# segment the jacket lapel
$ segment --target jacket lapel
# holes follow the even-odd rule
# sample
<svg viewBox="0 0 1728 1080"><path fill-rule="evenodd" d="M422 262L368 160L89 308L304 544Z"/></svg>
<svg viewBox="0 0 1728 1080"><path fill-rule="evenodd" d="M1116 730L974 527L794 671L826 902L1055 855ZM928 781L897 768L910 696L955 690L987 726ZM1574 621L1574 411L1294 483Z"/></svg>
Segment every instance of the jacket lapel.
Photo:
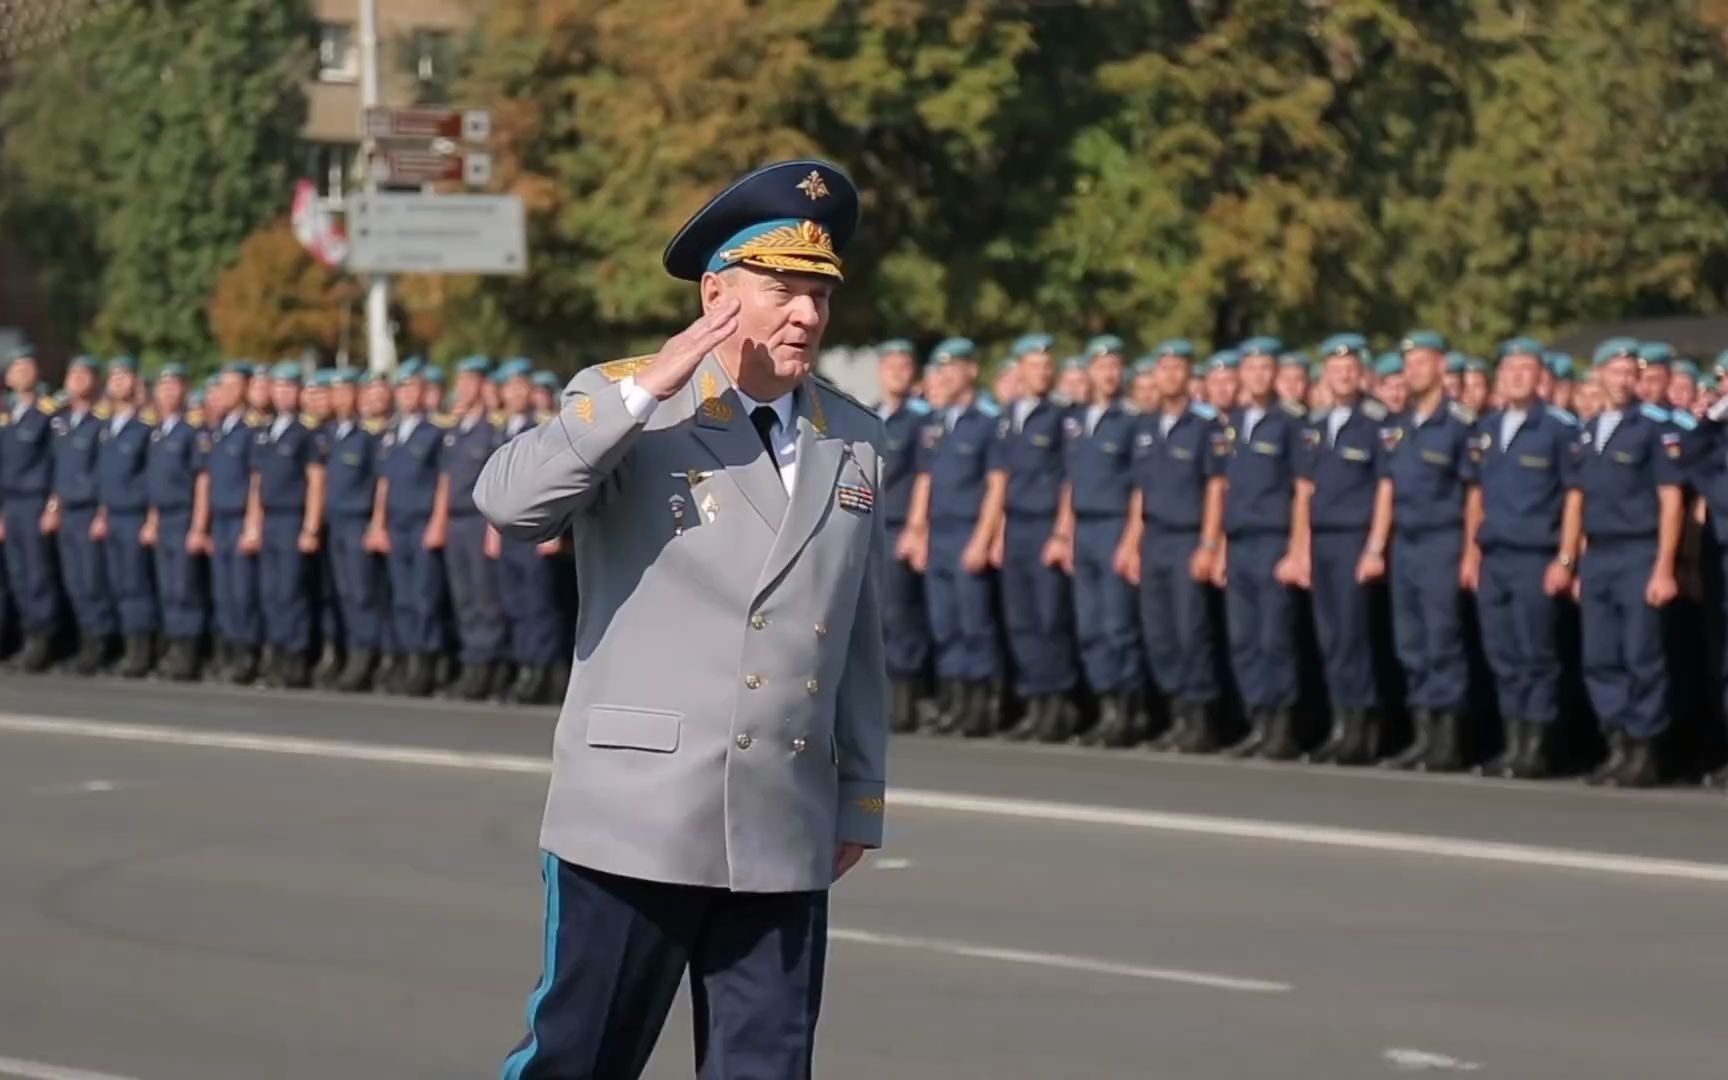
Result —
<svg viewBox="0 0 1728 1080"><path fill-rule="evenodd" d="M800 554L815 532L833 501L834 486L845 457L845 441L828 437L826 419L815 389L807 381L797 392L797 475L791 502L758 583L758 594L770 588Z"/></svg>
<svg viewBox="0 0 1728 1080"><path fill-rule="evenodd" d="M691 399L695 424L692 431L771 530L778 533L787 514L788 498L776 465L769 458L728 377L711 353L701 364L691 380Z"/></svg>

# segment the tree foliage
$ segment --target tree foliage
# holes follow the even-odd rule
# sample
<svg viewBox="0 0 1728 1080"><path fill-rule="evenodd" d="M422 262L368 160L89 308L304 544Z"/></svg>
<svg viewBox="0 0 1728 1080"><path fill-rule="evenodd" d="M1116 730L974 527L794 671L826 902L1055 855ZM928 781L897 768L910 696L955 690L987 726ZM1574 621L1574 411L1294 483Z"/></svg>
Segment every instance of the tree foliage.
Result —
<svg viewBox="0 0 1728 1080"><path fill-rule="evenodd" d="M272 359L296 356L310 348L333 354L356 321L353 310L359 295L357 282L314 261L299 243L286 220L280 218L254 233L242 243L237 258L217 279L208 315L216 341L224 355Z"/></svg>

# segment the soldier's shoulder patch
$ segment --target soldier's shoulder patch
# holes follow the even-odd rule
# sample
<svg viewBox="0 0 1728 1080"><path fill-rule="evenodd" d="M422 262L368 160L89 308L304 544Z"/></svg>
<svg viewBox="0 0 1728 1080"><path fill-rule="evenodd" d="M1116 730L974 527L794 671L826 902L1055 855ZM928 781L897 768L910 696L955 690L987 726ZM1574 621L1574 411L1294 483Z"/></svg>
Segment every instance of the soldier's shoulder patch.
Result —
<svg viewBox="0 0 1728 1080"><path fill-rule="evenodd" d="M264 413L258 410L249 410L245 415L243 419L244 424L249 427L256 427L264 425L268 423L268 419Z"/></svg>
<svg viewBox="0 0 1728 1080"><path fill-rule="evenodd" d="M912 397L905 402L905 408L915 415L926 416L931 413L932 408L928 402L920 397Z"/></svg>
<svg viewBox="0 0 1728 1080"><path fill-rule="evenodd" d="M153 406L145 406L139 414L139 418L147 425L154 425L160 422L160 418L156 410Z"/></svg>
<svg viewBox="0 0 1728 1080"><path fill-rule="evenodd" d="M303 412L298 418L301 425L309 430L316 430L321 426L321 422L311 415Z"/></svg>
<svg viewBox="0 0 1728 1080"><path fill-rule="evenodd" d="M602 363L596 368L607 381L617 382L634 374L646 366L653 359L650 354Z"/></svg>
<svg viewBox="0 0 1728 1080"><path fill-rule="evenodd" d="M502 409L498 409L491 412L488 417L490 423L495 427L502 427L508 422L508 412Z"/></svg>
<svg viewBox="0 0 1728 1080"><path fill-rule="evenodd" d="M1301 405L1281 398L1278 403L1279 408L1285 413L1290 416L1297 419L1301 419L1307 417L1307 410Z"/></svg>
<svg viewBox="0 0 1728 1080"><path fill-rule="evenodd" d="M577 392L570 395L564 408L583 423L592 423L594 419L595 409L593 398L589 394Z"/></svg>
<svg viewBox="0 0 1728 1080"><path fill-rule="evenodd" d="M542 410L534 413L534 419L536 424L543 424L554 417L557 414L547 411Z"/></svg>
<svg viewBox="0 0 1728 1080"><path fill-rule="evenodd" d="M59 403L51 396L43 395L38 397L36 403L36 407L41 413L52 416L59 410Z"/></svg>
<svg viewBox="0 0 1728 1080"><path fill-rule="evenodd" d="M96 419L105 421L112 418L112 407L105 401L97 404L90 412Z"/></svg>
<svg viewBox="0 0 1728 1080"><path fill-rule="evenodd" d="M429 422L434 426L440 429L448 430L456 426L457 422L456 418L447 413L439 412L428 417Z"/></svg>
<svg viewBox="0 0 1728 1080"><path fill-rule="evenodd" d="M1190 402L1189 411L1194 415L1207 420L1212 420L1218 417L1218 409L1206 402L1195 400Z"/></svg>
<svg viewBox="0 0 1728 1080"><path fill-rule="evenodd" d="M1364 398L1359 407L1359 411L1371 420L1378 422L1385 420L1389 414L1383 403L1373 398Z"/></svg>
<svg viewBox="0 0 1728 1080"><path fill-rule="evenodd" d="M363 429L369 434L376 435L384 431L389 424L383 417L373 417L363 420L362 425Z"/></svg>
<svg viewBox="0 0 1728 1080"><path fill-rule="evenodd" d="M1448 412L1455 419L1464 424L1473 424L1477 422L1478 417L1475 412L1456 400L1448 402Z"/></svg>
<svg viewBox="0 0 1728 1080"><path fill-rule="evenodd" d="M1565 425L1571 427L1580 427L1580 422L1576 415L1569 411L1557 406L1550 405L1545 408L1548 415Z"/></svg>
<svg viewBox="0 0 1728 1080"><path fill-rule="evenodd" d="M1683 431L1690 432L1695 431L1698 426L1696 417L1689 412L1679 409L1675 409L1670 411L1670 422Z"/></svg>
<svg viewBox="0 0 1728 1080"><path fill-rule="evenodd" d="M201 426L205 421L205 415L202 409L192 409L185 414L184 419L185 423L194 427Z"/></svg>
<svg viewBox="0 0 1728 1080"><path fill-rule="evenodd" d="M1655 422L1667 422L1672 418L1669 411L1651 403L1642 403L1640 407L1640 415Z"/></svg>

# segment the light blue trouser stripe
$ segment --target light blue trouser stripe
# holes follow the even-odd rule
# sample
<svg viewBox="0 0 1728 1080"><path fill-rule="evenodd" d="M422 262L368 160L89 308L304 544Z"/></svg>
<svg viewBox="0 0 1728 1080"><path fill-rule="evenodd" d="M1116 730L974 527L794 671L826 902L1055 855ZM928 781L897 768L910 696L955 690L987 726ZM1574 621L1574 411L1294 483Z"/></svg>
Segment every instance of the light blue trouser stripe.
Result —
<svg viewBox="0 0 1728 1080"><path fill-rule="evenodd" d="M556 945L559 923L558 861L550 852L542 852L542 870L545 887L543 966L541 979L527 1000L526 1019L530 1040L528 1045L510 1055L504 1062L501 1080L519 1080L538 1052L537 1013L553 982L556 959Z"/></svg>

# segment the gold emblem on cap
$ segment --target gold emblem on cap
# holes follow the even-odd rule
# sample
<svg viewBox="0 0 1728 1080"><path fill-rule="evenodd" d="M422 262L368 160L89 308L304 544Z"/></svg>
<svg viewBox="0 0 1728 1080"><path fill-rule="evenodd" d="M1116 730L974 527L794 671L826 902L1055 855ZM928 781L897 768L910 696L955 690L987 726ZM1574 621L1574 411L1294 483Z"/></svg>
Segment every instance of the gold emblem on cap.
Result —
<svg viewBox="0 0 1728 1080"><path fill-rule="evenodd" d="M831 193L819 171L813 170L795 187L806 195L813 202L827 196Z"/></svg>

